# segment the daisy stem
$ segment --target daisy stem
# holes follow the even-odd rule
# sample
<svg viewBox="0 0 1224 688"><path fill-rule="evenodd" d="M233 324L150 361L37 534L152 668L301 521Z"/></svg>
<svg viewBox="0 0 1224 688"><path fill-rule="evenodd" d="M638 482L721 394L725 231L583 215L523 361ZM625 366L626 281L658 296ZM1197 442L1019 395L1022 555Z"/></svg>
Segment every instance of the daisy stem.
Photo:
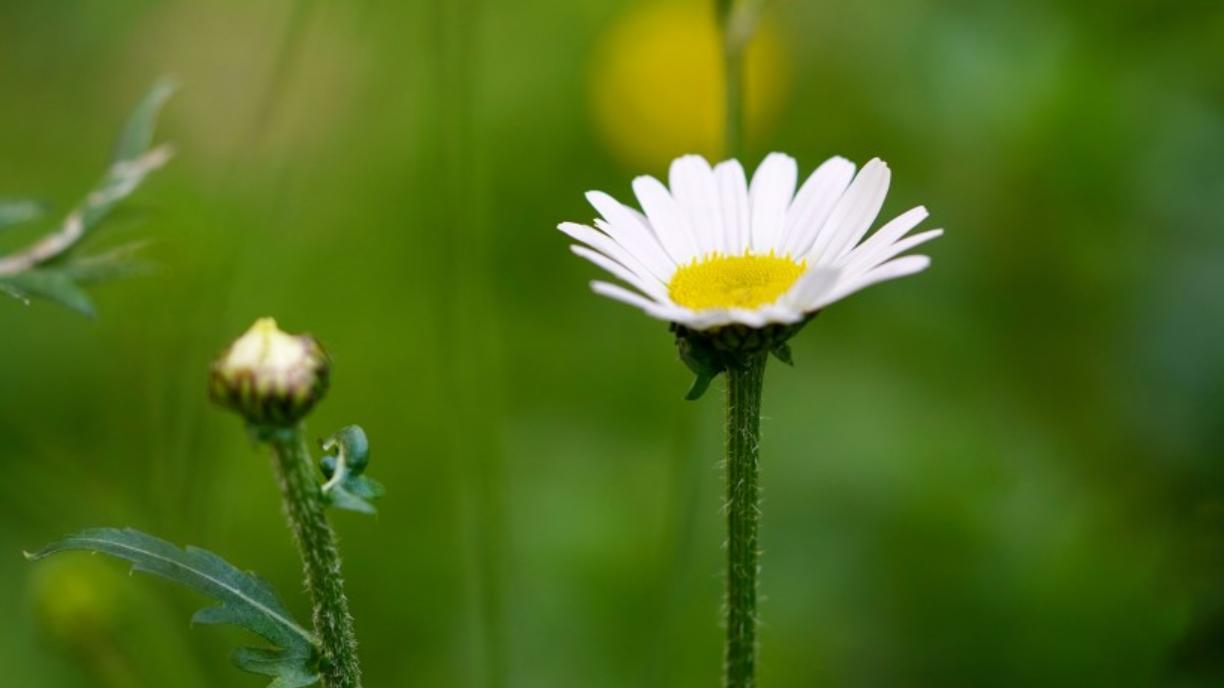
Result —
<svg viewBox="0 0 1224 688"><path fill-rule="evenodd" d="M730 366L727 371L726 400L726 506L728 530L726 588L726 638L724 662L724 688L751 688L755 685L756 611L759 504L758 489L760 417L762 391L767 353L752 354L741 367Z"/></svg>
<svg viewBox="0 0 1224 688"><path fill-rule="evenodd" d="M340 574L341 564L335 537L326 519L322 495L301 424L272 432L268 440L272 450L276 472L283 497L285 512L303 561L306 587L313 603L313 624L321 646L321 685L325 688L360 688L361 683L353 625Z"/></svg>

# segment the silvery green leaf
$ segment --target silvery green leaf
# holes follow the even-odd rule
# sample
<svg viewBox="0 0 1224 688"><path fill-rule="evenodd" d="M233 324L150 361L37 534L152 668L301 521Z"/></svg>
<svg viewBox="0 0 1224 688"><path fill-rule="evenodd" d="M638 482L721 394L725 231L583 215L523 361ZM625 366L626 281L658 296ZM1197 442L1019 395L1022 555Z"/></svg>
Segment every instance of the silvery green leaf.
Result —
<svg viewBox="0 0 1224 688"><path fill-rule="evenodd" d="M2 229L38 219L44 214L45 208L40 202L24 199L0 199L0 229Z"/></svg>
<svg viewBox="0 0 1224 688"><path fill-rule="evenodd" d="M95 528L87 530L51 544L26 558L36 560L67 551L101 552L130 562L133 570L152 574L180 584L217 601L217 605L202 609L193 616L193 623L235 625L253 633L270 643L271 647L255 649L246 648L236 651L231 658L239 669L275 678L268 688L299 688L314 684L318 679L315 668L318 660L317 641L311 633L295 621L268 583L249 572L244 572L211 552L190 546L183 550L163 540L132 529Z"/></svg>
<svg viewBox="0 0 1224 688"><path fill-rule="evenodd" d="M73 250L121 201L133 193L150 173L164 165L172 156L172 149L165 145L150 149L157 113L173 90L172 86L164 82L156 85L132 113L119 138L114 161L101 180L55 230L43 236L22 251L0 257L0 282L5 283L4 293L50 298L82 312L92 314L92 307L78 285L78 281L94 281L104 278L104 274L131 273L127 268L120 269L120 260L104 266L105 261L76 263L70 261Z"/></svg>

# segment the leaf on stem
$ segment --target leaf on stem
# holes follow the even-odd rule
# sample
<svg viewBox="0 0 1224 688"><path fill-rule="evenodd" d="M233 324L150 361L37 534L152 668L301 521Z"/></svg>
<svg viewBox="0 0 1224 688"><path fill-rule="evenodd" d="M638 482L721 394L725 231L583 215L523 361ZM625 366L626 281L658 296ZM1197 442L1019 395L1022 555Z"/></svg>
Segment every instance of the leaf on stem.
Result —
<svg viewBox="0 0 1224 688"><path fill-rule="evenodd" d="M317 639L293 619L269 584L250 572L244 572L213 553L196 547L179 548L168 542L133 529L96 528L84 531L51 544L36 552L25 554L29 560L38 560L65 551L100 552L131 562L133 571L142 571L181 584L220 603L200 610L192 618L193 623L235 625L254 633L270 643L270 648L243 648L234 652L231 659L239 669L275 678L268 688L299 688L312 685L318 681L316 666L318 661Z"/></svg>
<svg viewBox="0 0 1224 688"><path fill-rule="evenodd" d="M361 426L351 425L344 428L322 442L322 447L325 454L320 461L326 481L322 487L323 498L333 507L370 514L377 513L370 501L385 495L385 489L380 483L362 475L369 462L369 441Z"/></svg>

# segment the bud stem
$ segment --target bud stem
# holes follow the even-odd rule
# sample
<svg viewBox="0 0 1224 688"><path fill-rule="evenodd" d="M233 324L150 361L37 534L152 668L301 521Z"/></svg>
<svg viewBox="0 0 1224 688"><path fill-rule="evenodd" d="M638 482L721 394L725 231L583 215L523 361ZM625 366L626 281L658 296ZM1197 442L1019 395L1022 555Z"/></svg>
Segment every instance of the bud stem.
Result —
<svg viewBox="0 0 1224 688"><path fill-rule="evenodd" d="M326 520L320 488L301 424L291 427L272 431L267 439L272 451L287 518L303 561L306 586L313 603L313 623L321 644L321 685L325 688L360 688L361 682L353 623L343 589L340 559L334 534Z"/></svg>
<svg viewBox="0 0 1224 688"><path fill-rule="evenodd" d="M727 482L726 505L728 530L726 588L726 640L724 662L724 688L751 688L755 686L756 608L758 561L758 525L760 513L758 491L760 416L764 371L768 353L751 354L743 366L728 367L726 394L726 476Z"/></svg>

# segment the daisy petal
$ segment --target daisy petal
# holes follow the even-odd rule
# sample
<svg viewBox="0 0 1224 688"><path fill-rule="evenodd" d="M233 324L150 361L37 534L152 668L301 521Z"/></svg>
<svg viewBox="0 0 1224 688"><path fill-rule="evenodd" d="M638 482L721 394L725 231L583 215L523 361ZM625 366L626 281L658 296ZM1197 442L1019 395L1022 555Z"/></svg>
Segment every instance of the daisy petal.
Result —
<svg viewBox="0 0 1224 688"><path fill-rule="evenodd" d="M794 309L803 313L813 312L821 299L836 289L842 271L836 268L818 267L810 270L802 276L783 299L787 303Z"/></svg>
<svg viewBox="0 0 1224 688"><path fill-rule="evenodd" d="M663 300L667 298L665 289L657 283L652 283L643 279L619 263L596 251L580 245L573 245L570 250L577 255L584 258L642 292L656 300Z"/></svg>
<svg viewBox="0 0 1224 688"><path fill-rule="evenodd" d="M598 294L640 309L653 317L664 320L676 320L687 317L688 312L675 306L662 304L652 301L641 295L630 291L618 285L600 281L592 281L591 286L592 290Z"/></svg>
<svg viewBox="0 0 1224 688"><path fill-rule="evenodd" d="M607 226L602 228L607 234L632 253L659 278L663 280L670 278L675 269L676 261L666 253L652 229L641 214L617 201L605 193L591 190L586 196L588 201L607 222Z"/></svg>
<svg viewBox="0 0 1224 688"><path fill-rule="evenodd" d="M770 153L754 173L749 189L751 208L751 248L758 253L768 253L777 249L781 238L787 211L794 193L797 180L797 166L795 160L786 154Z"/></svg>
<svg viewBox="0 0 1224 688"><path fill-rule="evenodd" d="M737 160L727 160L715 166L714 171L721 199L721 209L726 236L720 250L729 255L741 254L749 248L751 223L750 206L746 178L742 167Z"/></svg>
<svg viewBox="0 0 1224 688"><path fill-rule="evenodd" d="M929 215L927 211L923 206L918 206L907 211L893 219L877 230L864 241L842 257L840 264L845 265L851 262L857 262L861 256L877 253L898 240L910 231Z"/></svg>
<svg viewBox="0 0 1224 688"><path fill-rule="evenodd" d="M854 275L865 273L893 258L915 247L943 235L943 229L933 229L903 239L887 246L855 258L846 263L845 268L847 274Z"/></svg>
<svg viewBox="0 0 1224 688"><path fill-rule="evenodd" d="M632 186L642 208L660 242L679 265L687 263L699 255L692 228L687 217L665 186L655 178L644 175L634 179Z"/></svg>
<svg viewBox="0 0 1224 688"><path fill-rule="evenodd" d="M857 243L867 231L880 210L889 186L890 172L886 164L877 158L866 164L833 209L828 219L818 234L808 254L809 259L821 264L831 264Z"/></svg>
<svg viewBox="0 0 1224 688"><path fill-rule="evenodd" d="M724 229L717 181L708 162L700 155L687 155L675 160L670 166L669 181L672 196L688 218L696 239L698 255L705 255L724 250L723 243Z"/></svg>
<svg viewBox="0 0 1224 688"><path fill-rule="evenodd" d="M576 240L600 252L630 270L636 277L662 287L662 281L645 267L632 253L616 242L608 235L584 225L569 222L560 224L558 228L564 233Z"/></svg>
<svg viewBox="0 0 1224 688"><path fill-rule="evenodd" d="M869 286L919 272L928 267L930 263L930 257L923 255L913 255L900 258L884 264L857 277L838 285L836 290L822 299L819 307L823 307L829 304L840 300Z"/></svg>
<svg viewBox="0 0 1224 688"><path fill-rule="evenodd" d="M795 256L805 255L811 247L820 229L824 225L838 200L844 193L854 177L855 165L842 157L833 157L826 161L811 174L798 191L786 215L780 254Z"/></svg>

